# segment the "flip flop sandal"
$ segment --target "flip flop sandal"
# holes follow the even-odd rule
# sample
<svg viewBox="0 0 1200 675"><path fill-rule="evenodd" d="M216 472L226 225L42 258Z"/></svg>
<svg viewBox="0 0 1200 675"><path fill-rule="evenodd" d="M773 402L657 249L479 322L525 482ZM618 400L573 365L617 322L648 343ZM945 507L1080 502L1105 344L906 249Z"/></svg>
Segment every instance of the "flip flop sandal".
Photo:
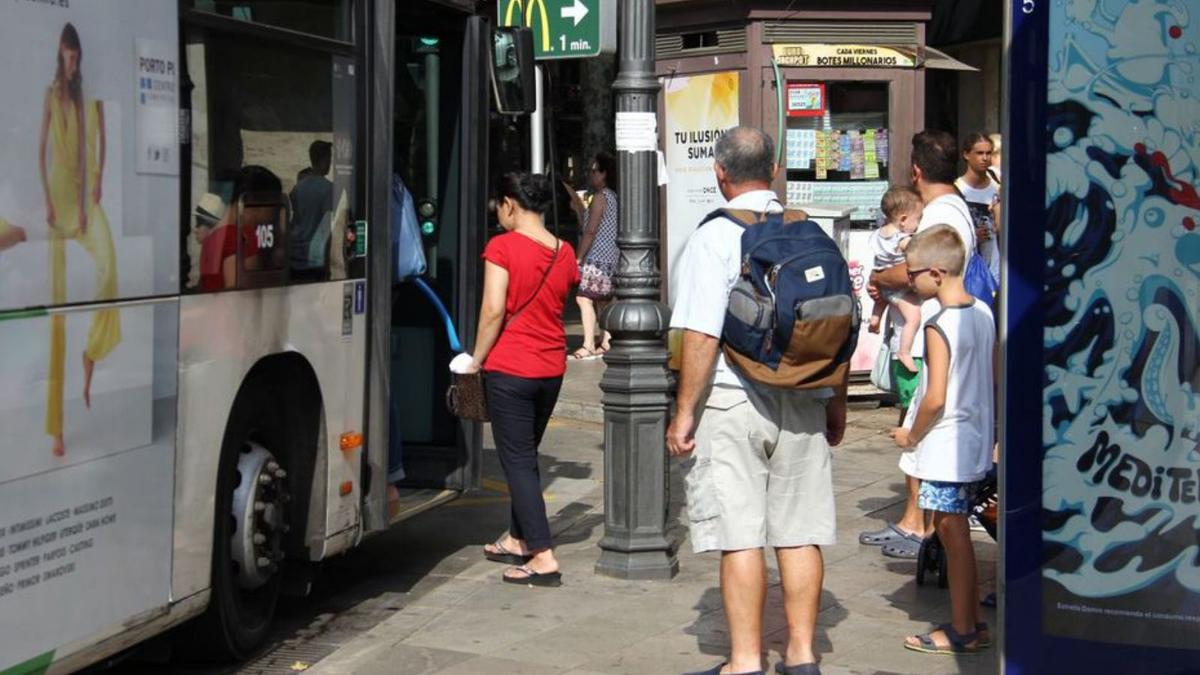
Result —
<svg viewBox="0 0 1200 675"><path fill-rule="evenodd" d="M600 354L593 350L589 350L582 347L570 354L570 360L583 361L593 360L599 358Z"/></svg>
<svg viewBox="0 0 1200 675"><path fill-rule="evenodd" d="M874 531L869 531L860 533L858 538L859 544L874 546L880 546L896 542L910 535L899 528L895 523L889 522L882 529Z"/></svg>
<svg viewBox="0 0 1200 675"><path fill-rule="evenodd" d="M884 556L900 559L912 560L916 560L919 554L922 542L922 538L912 534L906 534L903 538L888 544L883 545L881 551Z"/></svg>
<svg viewBox="0 0 1200 675"><path fill-rule="evenodd" d="M904 641L904 647L909 650L923 653L948 655L967 654L974 654L980 651L980 646L967 646L971 642L977 640L977 631L964 635L958 634L951 624L938 625L938 629L944 632L950 645L939 647L933 639L931 633L916 635L920 645L912 645L908 641Z"/></svg>
<svg viewBox="0 0 1200 675"><path fill-rule="evenodd" d="M526 575L522 577L514 577L506 575L502 576L503 582L521 585L544 587L558 587L562 585L562 577L561 572L539 573L533 570L526 565L521 565L514 568L516 570Z"/></svg>
<svg viewBox="0 0 1200 675"><path fill-rule="evenodd" d="M502 543L503 536L491 544L496 551L489 551L484 547L484 555L487 560L512 565L522 565L528 561L529 557L521 555L507 549Z"/></svg>
<svg viewBox="0 0 1200 675"><path fill-rule="evenodd" d="M775 672L781 675L821 675L819 667L817 663L808 663L791 666L786 666L784 662L780 660L775 667Z"/></svg>

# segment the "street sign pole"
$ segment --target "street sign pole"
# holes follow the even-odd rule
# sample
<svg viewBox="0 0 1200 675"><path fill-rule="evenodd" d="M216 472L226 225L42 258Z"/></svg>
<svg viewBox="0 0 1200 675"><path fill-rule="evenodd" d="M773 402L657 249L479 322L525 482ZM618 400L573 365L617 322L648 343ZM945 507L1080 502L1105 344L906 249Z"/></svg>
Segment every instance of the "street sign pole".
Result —
<svg viewBox="0 0 1200 675"><path fill-rule="evenodd" d="M535 109L530 118L530 137L531 173L541 173L546 169L545 154L545 135L544 78L543 65L535 65Z"/></svg>
<svg viewBox="0 0 1200 675"><path fill-rule="evenodd" d="M540 61L563 59L587 58L616 52L616 0L497 0L498 26L523 26L531 29L534 36L535 58ZM537 106L530 120L530 143L531 171L538 173L546 169L543 94L544 72L540 64L536 69Z"/></svg>

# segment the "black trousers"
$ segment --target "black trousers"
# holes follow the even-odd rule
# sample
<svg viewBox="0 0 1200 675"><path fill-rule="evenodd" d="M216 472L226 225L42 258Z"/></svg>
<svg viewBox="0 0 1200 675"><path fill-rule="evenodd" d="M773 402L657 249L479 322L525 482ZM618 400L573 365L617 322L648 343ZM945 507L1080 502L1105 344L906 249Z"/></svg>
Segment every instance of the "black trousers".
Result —
<svg viewBox="0 0 1200 675"><path fill-rule="evenodd" d="M534 550L549 548L552 544L539 472L537 451L562 386L562 377L537 379L519 377L490 371L485 378L488 405L494 439L509 488L511 501L511 517L510 534L515 538L524 540L528 548Z"/></svg>

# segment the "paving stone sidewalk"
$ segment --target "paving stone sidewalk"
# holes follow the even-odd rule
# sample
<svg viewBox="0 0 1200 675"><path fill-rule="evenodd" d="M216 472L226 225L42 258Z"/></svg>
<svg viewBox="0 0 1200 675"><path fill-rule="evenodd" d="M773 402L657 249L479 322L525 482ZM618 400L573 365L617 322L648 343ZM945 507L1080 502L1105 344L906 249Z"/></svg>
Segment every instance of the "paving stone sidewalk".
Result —
<svg viewBox="0 0 1200 675"><path fill-rule="evenodd" d="M436 546L437 560L426 560L418 570L404 570L412 582L365 601L394 611L306 671L323 675L423 674L606 674L679 673L715 666L727 652L727 633L720 602L716 554L693 555L682 524L673 531L680 540L680 574L669 582L627 582L595 575L596 544L603 532L603 427L572 410L599 406L595 384L603 367L601 362L572 363L564 393L566 415L553 420L542 447L544 484L565 582L559 589L537 589L500 583L501 565L484 561L478 548L502 532L509 508L493 450L486 450L485 489L407 523L384 545L402 561L403 551ZM955 657L920 655L901 648L902 638L948 619L948 594L931 583L919 588L914 581L915 563L890 560L856 542L859 530L877 528L900 513L903 484L896 468L897 454L886 434L897 418L895 409L852 409L846 441L835 453L834 478L837 497L839 544L825 550L826 572L817 637L823 673L996 673L998 656L995 648L979 655ZM772 560L765 622L770 665L777 661L787 635L778 576ZM982 534L976 537L981 583L991 586L997 547ZM671 461L671 514L684 520L682 478L687 462ZM994 626L995 614L989 609L984 616Z"/></svg>

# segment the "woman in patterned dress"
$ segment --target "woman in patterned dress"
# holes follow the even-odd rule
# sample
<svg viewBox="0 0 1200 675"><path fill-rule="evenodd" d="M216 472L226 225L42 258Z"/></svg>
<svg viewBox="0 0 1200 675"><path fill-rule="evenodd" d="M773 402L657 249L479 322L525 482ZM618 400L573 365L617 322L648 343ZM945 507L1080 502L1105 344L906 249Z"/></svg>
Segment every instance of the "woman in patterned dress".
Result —
<svg viewBox="0 0 1200 675"><path fill-rule="evenodd" d="M598 357L608 350L610 334L598 328L597 315L613 297L613 281L619 254L616 241L618 229L618 202L615 190L616 182L615 160L611 154L600 152L594 157L589 170L589 181L592 198L590 206L585 210L581 199L574 197L574 206L583 232L578 250L581 280L576 300L580 308L584 334L582 346L570 356L574 359L589 359ZM597 345L597 333L601 338Z"/></svg>

